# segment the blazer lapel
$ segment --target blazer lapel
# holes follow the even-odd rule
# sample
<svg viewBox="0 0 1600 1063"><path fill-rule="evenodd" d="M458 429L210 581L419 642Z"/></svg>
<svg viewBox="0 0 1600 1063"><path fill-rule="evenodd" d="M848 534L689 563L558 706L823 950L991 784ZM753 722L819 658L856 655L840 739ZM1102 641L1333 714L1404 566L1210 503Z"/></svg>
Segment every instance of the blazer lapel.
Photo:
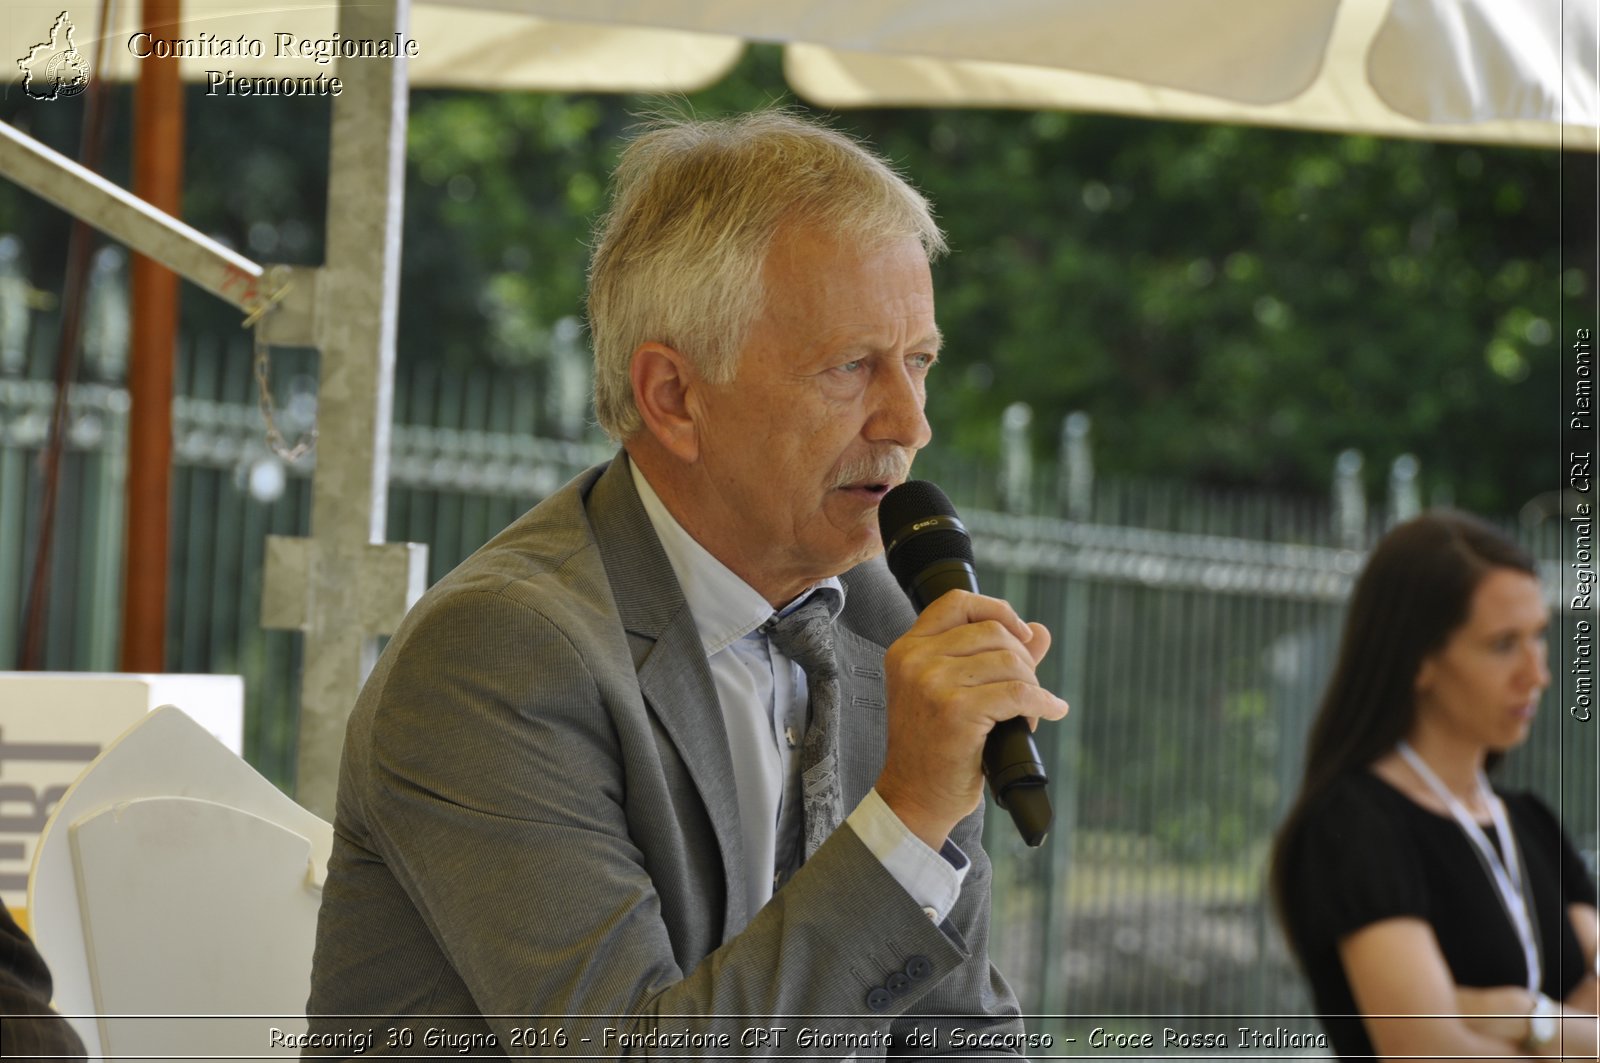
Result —
<svg viewBox="0 0 1600 1063"><path fill-rule="evenodd" d="M642 696L662 724L692 777L712 824L723 863L726 888L724 938L747 924L745 861L731 754L712 675L691 612L635 489L625 457L619 454L596 482L586 504L621 622L628 633Z"/></svg>

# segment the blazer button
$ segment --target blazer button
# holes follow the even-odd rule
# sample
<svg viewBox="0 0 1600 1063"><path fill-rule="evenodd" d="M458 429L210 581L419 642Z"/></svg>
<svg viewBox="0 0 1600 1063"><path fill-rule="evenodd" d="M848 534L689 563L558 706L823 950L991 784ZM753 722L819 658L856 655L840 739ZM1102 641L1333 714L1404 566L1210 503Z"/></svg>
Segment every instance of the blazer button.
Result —
<svg viewBox="0 0 1600 1063"><path fill-rule="evenodd" d="M897 997L904 994L912 984L911 980L905 973L896 971L890 974L885 983L885 987L891 995Z"/></svg>
<svg viewBox="0 0 1600 1063"><path fill-rule="evenodd" d="M904 968L906 974L914 981L920 981L928 977L932 972L932 965L927 957L920 955L913 955L907 961Z"/></svg>
<svg viewBox="0 0 1600 1063"><path fill-rule="evenodd" d="M866 1006L873 1012L881 1012L887 1009L892 1001L892 997L889 991L882 987L874 987L867 995L865 999Z"/></svg>

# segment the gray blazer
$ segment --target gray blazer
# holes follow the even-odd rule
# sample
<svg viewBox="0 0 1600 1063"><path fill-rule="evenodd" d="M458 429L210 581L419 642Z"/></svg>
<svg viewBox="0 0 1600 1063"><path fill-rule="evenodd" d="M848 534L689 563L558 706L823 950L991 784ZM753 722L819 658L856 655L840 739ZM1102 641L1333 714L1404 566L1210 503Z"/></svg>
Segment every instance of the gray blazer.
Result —
<svg viewBox="0 0 1600 1063"><path fill-rule="evenodd" d="M621 459L584 473L514 523L431 589L405 619L366 684L350 719L339 785L333 851L319 920L309 1008L312 1054L356 1055L333 1035L373 1033L364 1055L413 1052L531 1055L756 1055L772 1052L877 1058L891 1050L886 1037L918 1029L920 1048L901 1042L893 1053L940 1054L974 1047L974 1030L1014 1044L1022 1033L1014 995L987 961L990 867L980 843L981 809L952 836L974 862L950 918L936 927L847 826L841 827L759 912L745 911L744 863L731 758L707 660L683 596ZM841 746L845 808L853 808L880 773L886 738L882 656L914 615L880 560L851 570L837 639L844 683ZM827 1044L799 1044L802 1026L827 1034ZM757 1046L754 1027L788 1027Z"/></svg>

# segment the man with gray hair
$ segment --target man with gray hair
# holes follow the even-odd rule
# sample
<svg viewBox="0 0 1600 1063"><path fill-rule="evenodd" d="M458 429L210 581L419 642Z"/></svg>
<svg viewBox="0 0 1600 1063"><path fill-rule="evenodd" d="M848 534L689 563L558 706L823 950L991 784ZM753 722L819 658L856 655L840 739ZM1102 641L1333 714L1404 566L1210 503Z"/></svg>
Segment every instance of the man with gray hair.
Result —
<svg viewBox="0 0 1600 1063"><path fill-rule="evenodd" d="M353 1016L384 1016L371 1051L624 1056L1007 1054L1028 1045L1012 992L987 960L990 865L981 847L981 744L999 719L1059 719L1068 708L1035 679L1050 636L996 599L951 591L917 617L882 564L876 507L929 438L924 389L938 349L929 261L944 245L923 196L851 139L779 111L725 121L657 121L624 151L593 255L589 292L597 416L622 453L548 497L429 591L390 642L350 718L313 977L307 1054L335 1054Z"/></svg>

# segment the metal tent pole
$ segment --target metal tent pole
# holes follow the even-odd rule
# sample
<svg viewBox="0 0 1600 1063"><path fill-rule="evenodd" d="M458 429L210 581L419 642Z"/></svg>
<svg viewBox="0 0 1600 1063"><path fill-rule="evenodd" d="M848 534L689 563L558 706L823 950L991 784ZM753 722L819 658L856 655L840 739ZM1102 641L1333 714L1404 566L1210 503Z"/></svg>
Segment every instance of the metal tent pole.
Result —
<svg viewBox="0 0 1600 1063"><path fill-rule="evenodd" d="M5 123L0 121L0 174L131 248L163 264L194 283L242 309L253 310L264 301L264 267L236 253L115 184ZM293 293L291 298L309 300L310 288ZM264 323L277 325L276 314ZM285 336L280 342L296 342Z"/></svg>
<svg viewBox="0 0 1600 1063"><path fill-rule="evenodd" d="M377 657L377 636L392 631L426 584L426 547L418 544L384 544L407 113L406 64L401 58L341 60L338 75L346 88L334 99L328 204L327 263L320 272L315 332L322 356L318 404L318 448L309 539L269 538L263 606L264 626L297 628L306 634L298 746L296 798L306 808L331 819L345 723L358 690ZM409 0L343 2L338 31L345 40L384 39L408 29Z"/></svg>

